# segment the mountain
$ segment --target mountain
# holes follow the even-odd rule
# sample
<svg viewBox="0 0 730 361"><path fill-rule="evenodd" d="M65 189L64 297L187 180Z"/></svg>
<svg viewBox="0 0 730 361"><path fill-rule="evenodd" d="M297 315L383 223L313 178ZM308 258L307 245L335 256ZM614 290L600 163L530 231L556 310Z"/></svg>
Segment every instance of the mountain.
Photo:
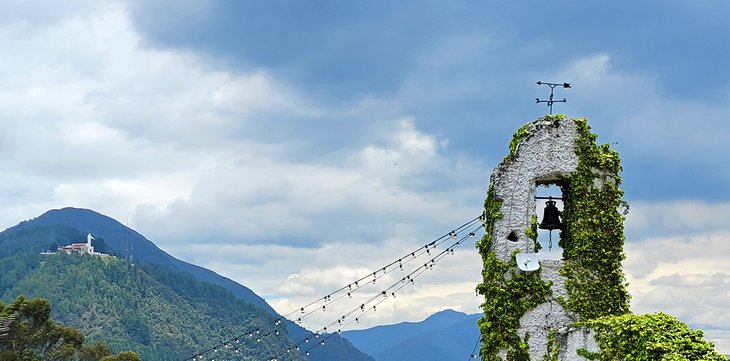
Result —
<svg viewBox="0 0 730 361"><path fill-rule="evenodd" d="M195 353L204 345L215 344L227 336L245 334L254 325L266 325L270 328L275 327L274 316L259 307L237 298L222 287L199 281L188 274L171 270L154 264L134 265L117 258L65 253L41 255L35 252L22 252L0 259L0 299L7 304L20 295L46 298L51 302L53 318L60 323L82 330L89 342L105 341L115 353L125 350L134 350L145 360L154 361L180 360ZM280 336L263 338L260 343L250 339L243 340L239 353L258 359L267 359L278 352L282 342L291 346L283 326Z"/></svg>
<svg viewBox="0 0 730 361"><path fill-rule="evenodd" d="M462 361L469 358L480 336L477 321L482 314L474 314L470 315L452 310L446 310L437 313L420 322L405 322L391 325L379 326L364 330L344 331L341 335L346 338L360 350L372 356L378 361Z"/></svg>
<svg viewBox="0 0 730 361"><path fill-rule="evenodd" d="M111 218L88 209L64 208L49 211L36 218L23 222L0 233L0 260L23 253L36 254L43 250L54 249L59 245L85 241L85 235L90 232L97 238L96 248L101 244L122 261L133 260L124 264L137 265L141 270L154 266L153 279L156 272L181 272L188 275L193 279L222 287L245 304L253 304L275 318L280 316L260 297L248 288L207 269L177 259L163 251L142 235ZM374 361L370 357L357 350L350 342L334 334L323 347L316 347L307 359L311 361L337 360ZM8 290L19 281L22 272L12 272L0 275L0 292L0 298L7 301L13 293ZM313 334L293 322L286 322L290 339L296 342ZM34 293L39 290L30 287L26 289L27 296L42 296ZM217 342L202 342L198 345L206 347ZM31 279L36 276L28 275Z"/></svg>
<svg viewBox="0 0 730 361"><path fill-rule="evenodd" d="M62 225L80 231L83 236L90 232L97 238L102 237L118 257L144 263L150 263L189 273L199 280L219 285L229 290L237 297L261 307L272 313L275 311L260 297L248 288L205 268L176 259L160 249L153 243L140 234L109 217L87 209L69 208L48 211L40 216L31 220L22 222L16 226L9 229L15 232L46 226L53 226ZM51 240L47 243L62 241L66 241L58 235L54 235L56 239Z"/></svg>

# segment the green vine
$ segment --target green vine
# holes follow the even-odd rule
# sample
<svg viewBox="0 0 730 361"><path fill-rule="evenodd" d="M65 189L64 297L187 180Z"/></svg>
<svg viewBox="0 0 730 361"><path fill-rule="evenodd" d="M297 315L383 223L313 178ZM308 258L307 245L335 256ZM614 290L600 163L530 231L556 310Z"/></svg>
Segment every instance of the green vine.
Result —
<svg viewBox="0 0 730 361"><path fill-rule="evenodd" d="M555 329L551 329L548 334L547 348L546 353L543 358L543 361L558 361L558 358L560 350L560 343L558 337L557 339L558 334Z"/></svg>
<svg viewBox="0 0 730 361"><path fill-rule="evenodd" d="M621 200L622 192L618 189L620 165L618 154L604 146L595 145L596 136L590 132L585 119L573 119L577 126L579 134L575 150L579 158L578 169L560 182L564 197L563 223L567 225L561 235L561 245L564 249L565 265L560 271L567 279L568 300L560 299L564 306L588 319L609 314L622 314L628 312L628 299L620 263L623 258L623 217L617 210L625 203ZM539 272L520 272L513 257L507 262L500 261L491 250L495 221L502 218L501 207L503 202L495 196L492 179L485 202L485 224L486 234L477 245L484 261L483 281L476 290L485 297L486 302L482 305L485 314L479 323L482 333L482 360L500 360L499 351L506 350L507 360L529 360L526 340L517 333L520 318L529 310L544 302L551 292L549 283L542 281ZM515 158L520 143L530 138L531 123L527 123L514 134L509 146L510 153L505 158L503 165ZM534 241L536 252L541 248L537 240L538 217L534 216L525 232L526 236ZM548 359L555 359L560 349L554 334L548 345ZM556 126L567 119L564 115L549 115L540 120L553 122ZM593 185L596 178L602 181L600 186Z"/></svg>
<svg viewBox="0 0 730 361"><path fill-rule="evenodd" d="M487 253L491 247L494 229L494 225L496 221L503 218L503 214L501 212L502 201L496 198L492 182L490 184L484 204L484 213L483 215L485 227L485 235L481 240L477 242L477 247L480 251L480 253Z"/></svg>
<svg viewBox="0 0 730 361"><path fill-rule="evenodd" d="M582 319L590 319L610 315L620 315L629 312L629 296L620 262L625 258L623 251L624 238L623 229L624 214L619 211L627 208L627 204L621 198L623 194L619 187L621 179L618 174L622 170L618 152L611 150L607 144L596 145L597 136L591 132L585 119L572 119L576 124L579 136L576 140L575 152L578 156L578 165L576 171L569 175L562 184L564 207L562 214L564 227L561 233L560 245L563 249L564 265L561 270L561 274L566 277L565 285L569 296L564 302L564 307L579 314Z"/></svg>
<svg viewBox="0 0 730 361"><path fill-rule="evenodd" d="M499 350L506 349L507 353L506 357L508 361L529 361L528 345L529 333L523 338L517 333L520 318L529 310L542 303L551 292L549 283L542 281L538 272L526 273L518 270L515 258L511 257L509 262L504 262L498 259L494 253L490 251L493 237L495 221L502 218L500 210L502 203L495 195L492 182L489 188L485 202L485 236L476 244L483 257L484 268L483 273L484 282L477 286L477 291L484 296L486 301L482 306L485 314L479 321L479 325L483 340L481 352L482 360L487 361L502 360L498 355Z"/></svg>
<svg viewBox="0 0 730 361"><path fill-rule="evenodd" d="M559 303L580 316L580 321L574 326L594 328L601 353L580 349L576 353L587 359L604 361L625 360L648 361L697 360L728 361L728 358L715 352L713 344L702 340L702 331L694 331L678 320L662 313L638 316L629 313L629 298L621 263L624 258L623 247L624 242L623 225L628 205L622 198L619 154L606 144L598 145L585 119L570 119L575 123L578 134L574 150L578 158L577 169L557 182L563 193L562 227L560 241L564 260L560 272L565 278L567 297L558 297ZM528 332L522 338L517 332L523 314L544 302L551 293L550 284L541 280L539 270L534 272L522 272L517 269L514 254L508 262L500 261L491 249L495 222L503 217L501 212L502 200L496 197L492 178L484 205L485 236L476 244L483 258L483 283L477 286L477 291L485 297L484 316L479 321L482 338L481 356L484 361L501 361L500 351L505 352L507 361L529 361ZM529 123L515 133L509 146L510 151L500 166L504 166L516 157L519 144L531 136ZM561 346L557 330L550 329L543 361L557 361ZM533 216L524 234L534 241L536 252L540 247L537 238L537 217ZM538 121L552 121L555 126L568 119L562 115L549 115Z"/></svg>
<svg viewBox="0 0 730 361"><path fill-rule="evenodd" d="M657 314L608 316L582 322L578 325L590 327L597 331L596 339L602 352L589 352L585 349L579 350L579 355L592 360L610 361L617 360L649 361L660 360L693 360L716 361L728 361L727 357L715 352L713 343L704 341L702 331L689 329L686 324L669 315L662 313Z"/></svg>
<svg viewBox="0 0 730 361"><path fill-rule="evenodd" d="M527 237L533 240L534 246L534 251L539 252L542 248L541 244L537 241L538 235L537 231L538 229L538 220L537 216L533 214L531 218L530 225L525 231Z"/></svg>
<svg viewBox="0 0 730 361"><path fill-rule="evenodd" d="M518 146L522 141L526 139L531 135L529 131L529 127L532 123L528 123L519 128L513 135L512 139L509 145L509 149L510 153L504 158L507 159L513 157L515 154Z"/></svg>
<svg viewBox="0 0 730 361"><path fill-rule="evenodd" d="M529 361L529 347L528 342L530 338L529 331L525 335L524 339L520 340L517 344L515 348L509 349L507 352L507 360L520 360Z"/></svg>

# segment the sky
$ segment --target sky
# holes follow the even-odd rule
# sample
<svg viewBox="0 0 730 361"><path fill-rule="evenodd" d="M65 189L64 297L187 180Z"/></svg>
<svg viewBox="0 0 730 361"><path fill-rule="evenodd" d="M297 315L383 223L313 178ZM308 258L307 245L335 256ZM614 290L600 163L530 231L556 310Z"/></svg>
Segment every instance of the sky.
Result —
<svg viewBox="0 0 730 361"><path fill-rule="evenodd" d="M627 220L624 269L632 296L631 307L637 313L665 311L704 331L722 353L730 353L730 190L730 141L730 22L730 3L715 1L615 1L602 3L567 0L544 2L448 1L111 1L81 0L64 2L33 0L0 3L0 158L0 228L6 228L51 209L71 206L93 209L131 226L173 256L211 269L253 289L284 314L404 255L480 214L491 173L505 155L514 130L547 113L547 106L534 102L550 93L535 81L572 82L572 89L557 89L556 113L587 118L598 139L622 153L624 194L631 207ZM390 301L356 327L417 320L446 307L475 314L481 301L473 291L480 279L481 261L471 243L464 245L421 277L402 297Z"/></svg>

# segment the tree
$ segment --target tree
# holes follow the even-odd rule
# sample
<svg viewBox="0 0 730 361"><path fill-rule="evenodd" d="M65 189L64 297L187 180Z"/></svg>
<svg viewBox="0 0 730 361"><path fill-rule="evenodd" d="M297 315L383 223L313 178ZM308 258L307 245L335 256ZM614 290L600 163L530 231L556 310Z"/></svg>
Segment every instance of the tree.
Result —
<svg viewBox="0 0 730 361"><path fill-rule="evenodd" d="M8 329L0 334L0 360L7 361L63 361L67 360L94 361L104 360L117 361L139 361L137 354L133 352L123 352L116 356L112 356L108 346L102 342L86 346L83 345L85 336L77 329L58 324L50 318L51 306L48 300L42 298L26 299L22 294L11 305L6 305L0 302L0 323Z"/></svg>
<svg viewBox="0 0 730 361"><path fill-rule="evenodd" d="M141 359L136 353L127 351L128 352L122 352L115 356L107 356L101 359L101 361L141 361Z"/></svg>
<svg viewBox="0 0 730 361"><path fill-rule="evenodd" d="M108 346L103 342L98 342L88 346L83 346L79 353L79 361L96 361L100 360L105 357L111 355L111 352Z"/></svg>

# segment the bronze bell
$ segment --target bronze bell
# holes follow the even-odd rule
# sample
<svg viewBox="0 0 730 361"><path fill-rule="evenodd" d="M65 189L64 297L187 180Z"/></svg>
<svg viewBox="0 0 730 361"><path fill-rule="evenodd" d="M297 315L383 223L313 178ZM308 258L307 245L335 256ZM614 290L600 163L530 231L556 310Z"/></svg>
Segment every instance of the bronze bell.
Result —
<svg viewBox="0 0 730 361"><path fill-rule="evenodd" d="M552 197L550 197L546 204L544 211L544 215L542 221L539 226L540 229L546 229L551 231L555 229L560 229L562 226L559 216L559 212L556 206L555 207L556 202L552 200Z"/></svg>

